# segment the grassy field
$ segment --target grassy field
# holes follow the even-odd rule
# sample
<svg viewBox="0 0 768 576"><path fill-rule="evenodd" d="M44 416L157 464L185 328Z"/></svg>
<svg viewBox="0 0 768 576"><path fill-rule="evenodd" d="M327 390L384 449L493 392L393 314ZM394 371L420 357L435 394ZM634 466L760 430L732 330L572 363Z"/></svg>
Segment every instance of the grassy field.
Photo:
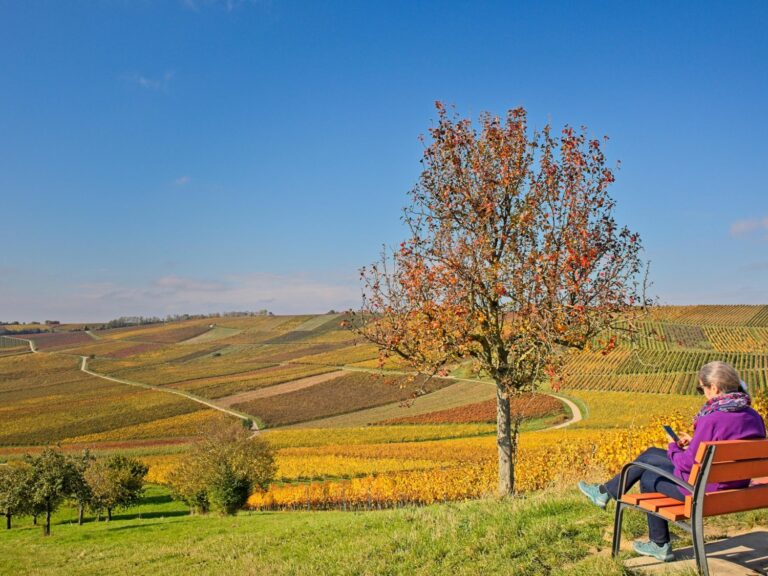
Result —
<svg viewBox="0 0 768 576"><path fill-rule="evenodd" d="M0 537L0 573L60 574L61 566L67 566L67 574L212 574L233 573L274 575L305 574L477 574L481 573L558 574L626 574L604 554L593 556L595 548L604 549L608 516L589 506L573 493L498 503L494 501L463 503L380 512L352 513L244 513L232 518L188 516L184 507L170 501L165 491L156 488L149 491L142 507L117 515L112 522L90 522L80 527L71 523L74 518L73 510L59 513L51 538L45 539L27 522Z"/></svg>
<svg viewBox="0 0 768 576"><path fill-rule="evenodd" d="M612 576L636 574L610 558L609 551L612 515L591 505L573 489L556 489L513 500L484 500L369 512L240 513L237 517L190 516L184 506L172 501L164 488L150 487L141 506L117 513L111 522L88 521L83 527L74 524L75 510L64 509L56 515L51 537L45 539L27 518L0 537L0 574L60 574L63 565L69 574L85 575L154 573L167 575L240 573L258 575L359 575L496 574ZM768 523L765 512L728 517L728 521L711 520L708 531L710 538ZM623 534L628 539L642 536L646 526L639 514L628 513ZM688 544L682 533L677 547Z"/></svg>

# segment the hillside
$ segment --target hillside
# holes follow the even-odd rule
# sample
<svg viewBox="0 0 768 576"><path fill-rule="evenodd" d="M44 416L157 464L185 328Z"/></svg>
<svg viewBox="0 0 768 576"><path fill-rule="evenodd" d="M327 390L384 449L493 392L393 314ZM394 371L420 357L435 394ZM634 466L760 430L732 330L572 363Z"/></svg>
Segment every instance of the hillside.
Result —
<svg viewBox="0 0 768 576"><path fill-rule="evenodd" d="M240 417L255 420L278 451L278 480L267 494L253 495L250 505L255 508L344 508L374 504L386 506L480 497L493 491L495 480L494 385L461 365L452 377L413 382L392 363L378 375L375 349L341 328L341 314L314 316L272 316L202 319L116 329L29 335L40 352L34 353L10 339L0 358L0 457L13 458L44 443L61 442L69 451L88 446L100 453L124 451L139 455L150 467L150 478L159 483L183 456L190 440L208 425ZM639 432L657 418L674 419L683 430L701 402L692 392L700 365L712 359L725 359L735 364L754 391L765 387L768 368L768 306L701 306L659 308L642 326L642 336L631 341L619 338L617 348L605 355L598 351L579 353L569 360L562 393L576 401L585 417L579 424L557 430L542 430L571 418L570 410L553 397L542 395L521 398L515 408L527 416L521 441L519 490L537 490L558 481L558 470L568 469L575 476L596 468L613 472L640 444L664 441L655 431ZM619 452L604 449L613 442L623 446ZM91 373L80 371L83 356ZM629 429L637 439L609 435L628 434Z"/></svg>

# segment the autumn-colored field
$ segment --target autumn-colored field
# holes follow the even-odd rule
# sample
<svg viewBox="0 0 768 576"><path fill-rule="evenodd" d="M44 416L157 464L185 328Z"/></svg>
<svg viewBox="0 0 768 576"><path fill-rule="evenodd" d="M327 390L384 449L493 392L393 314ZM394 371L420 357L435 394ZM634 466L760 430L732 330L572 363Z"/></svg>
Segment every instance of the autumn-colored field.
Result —
<svg viewBox="0 0 768 576"><path fill-rule="evenodd" d="M421 379L412 383L404 377L381 376L362 372L354 372L347 375L307 388L268 398L259 399L234 406L248 413L257 414L268 426L277 426L311 420L345 412L350 412L388 403L412 399L414 387L423 389L426 393L443 388L451 384L449 380L434 378L425 382Z"/></svg>
<svg viewBox="0 0 768 576"><path fill-rule="evenodd" d="M87 343L93 343L93 338L86 332L80 331L78 332L64 332L46 333L23 335L21 337L33 340L38 349L43 350L64 349Z"/></svg>
<svg viewBox="0 0 768 576"><path fill-rule="evenodd" d="M489 435L472 438L391 444L329 445L310 448L282 449L279 454L288 470L293 470L294 462L313 462L317 471L338 465L339 459L347 458L355 462L362 458L377 459L388 462L391 458L405 463L398 471L370 474L349 480L322 479L309 483L274 484L266 493L255 493L249 501L250 506L259 509L272 509L368 507L371 502L384 507L396 506L403 502L426 504L436 502L479 497L493 493L497 479L495 436ZM643 449L651 445L664 446L666 441L660 420L643 426L617 429L610 431L594 429L560 430L522 434L520 445L519 465L517 469L517 488L522 492L542 489L564 480L571 482L580 477L613 474ZM679 430L689 430L685 416L669 415L664 421ZM312 477L312 472L303 467L302 478Z"/></svg>
<svg viewBox="0 0 768 576"><path fill-rule="evenodd" d="M179 322L151 324L95 331L96 336L103 339L113 339L136 340L144 342L169 343L178 343L207 332L210 328L212 320L208 319L197 319Z"/></svg>
<svg viewBox="0 0 768 576"><path fill-rule="evenodd" d="M19 334L40 331L48 331L52 328L47 325L39 323L32 323L28 324L0 324L0 329L6 332Z"/></svg>
<svg viewBox="0 0 768 576"><path fill-rule="evenodd" d="M42 353L0 358L0 445L50 443L81 435L97 433L123 428L200 410L200 405L177 396L135 388L98 379L80 372L79 359L68 356L51 355Z"/></svg>
<svg viewBox="0 0 768 576"><path fill-rule="evenodd" d="M30 347L28 342L17 338L5 336L0 336L0 356L7 356L30 352Z"/></svg>
<svg viewBox="0 0 768 576"><path fill-rule="evenodd" d="M736 326L742 325L759 326L768 326L768 306L760 305L694 305L692 306L668 306L660 307L653 311L654 318L663 321L684 324Z"/></svg>
<svg viewBox="0 0 768 576"><path fill-rule="evenodd" d="M395 418L381 422L383 424L442 424L483 422L490 423L496 421L497 408L495 399L490 399L485 401L454 408L432 412L415 416ZM510 403L510 409L513 414L524 419L531 419L559 415L565 418L564 406L561 401L551 396L543 394L528 394L523 396L513 398Z"/></svg>
<svg viewBox="0 0 768 576"><path fill-rule="evenodd" d="M178 438L188 439L196 437L210 425L221 425L231 422L231 417L215 410L203 408L192 412L112 429L106 431L69 437L63 440L67 443L93 443L108 444L109 442L122 441L147 440L150 445L153 440L157 442Z"/></svg>
<svg viewBox="0 0 768 576"><path fill-rule="evenodd" d="M314 316L307 315L305 316L267 316L244 318L227 318L217 319L217 326L236 329L240 331L222 341L228 344L237 345L259 345L293 330Z"/></svg>
<svg viewBox="0 0 768 576"><path fill-rule="evenodd" d="M139 334L133 337L133 339L159 343L178 343L201 335L209 330L209 325L204 323L200 324L180 327L169 330L158 330L143 334Z"/></svg>
<svg viewBox="0 0 768 576"><path fill-rule="evenodd" d="M372 345L364 343L355 343L324 352L315 352L297 357L294 361L299 363L342 366L340 365L353 365L356 363L376 359L378 355L377 349Z"/></svg>
<svg viewBox="0 0 768 576"><path fill-rule="evenodd" d="M176 388L191 391L208 398L218 398L236 394L242 392L260 389L312 376L334 371L332 367L318 366L292 365L268 365L264 368L258 369L241 374L236 374L189 380L174 383L169 386Z"/></svg>

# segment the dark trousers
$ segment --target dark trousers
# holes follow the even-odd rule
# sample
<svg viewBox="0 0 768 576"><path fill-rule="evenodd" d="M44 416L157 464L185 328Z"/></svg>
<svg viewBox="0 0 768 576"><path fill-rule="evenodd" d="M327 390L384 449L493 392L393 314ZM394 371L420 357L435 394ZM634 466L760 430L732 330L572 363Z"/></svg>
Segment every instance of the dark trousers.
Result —
<svg viewBox="0 0 768 576"><path fill-rule="evenodd" d="M639 468L633 468L628 472L626 490L628 490L639 481L641 493L648 493L657 492L676 499L683 501L684 497L677 486L669 480L652 471ZM674 466L668 456L666 451L658 448L653 447L648 449L638 456L634 461L648 464L668 472L673 472ZM670 540L668 522L655 516L647 514L650 540L659 545L667 544ZM620 475L617 475L602 485L612 498L617 499L620 486Z"/></svg>

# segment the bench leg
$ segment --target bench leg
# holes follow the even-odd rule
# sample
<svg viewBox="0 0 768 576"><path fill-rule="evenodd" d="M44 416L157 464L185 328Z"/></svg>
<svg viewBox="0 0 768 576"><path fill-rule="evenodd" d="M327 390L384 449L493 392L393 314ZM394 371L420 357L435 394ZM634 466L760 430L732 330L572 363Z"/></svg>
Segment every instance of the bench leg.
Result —
<svg viewBox="0 0 768 576"><path fill-rule="evenodd" d="M703 526L702 519L699 517L692 519L691 525L693 545L695 558L699 574L702 576L709 576L708 566L704 541Z"/></svg>
<svg viewBox="0 0 768 576"><path fill-rule="evenodd" d="M612 557L616 557L619 553L621 538L621 529L624 511L624 507L621 501L617 499L614 525L614 529L612 543Z"/></svg>

